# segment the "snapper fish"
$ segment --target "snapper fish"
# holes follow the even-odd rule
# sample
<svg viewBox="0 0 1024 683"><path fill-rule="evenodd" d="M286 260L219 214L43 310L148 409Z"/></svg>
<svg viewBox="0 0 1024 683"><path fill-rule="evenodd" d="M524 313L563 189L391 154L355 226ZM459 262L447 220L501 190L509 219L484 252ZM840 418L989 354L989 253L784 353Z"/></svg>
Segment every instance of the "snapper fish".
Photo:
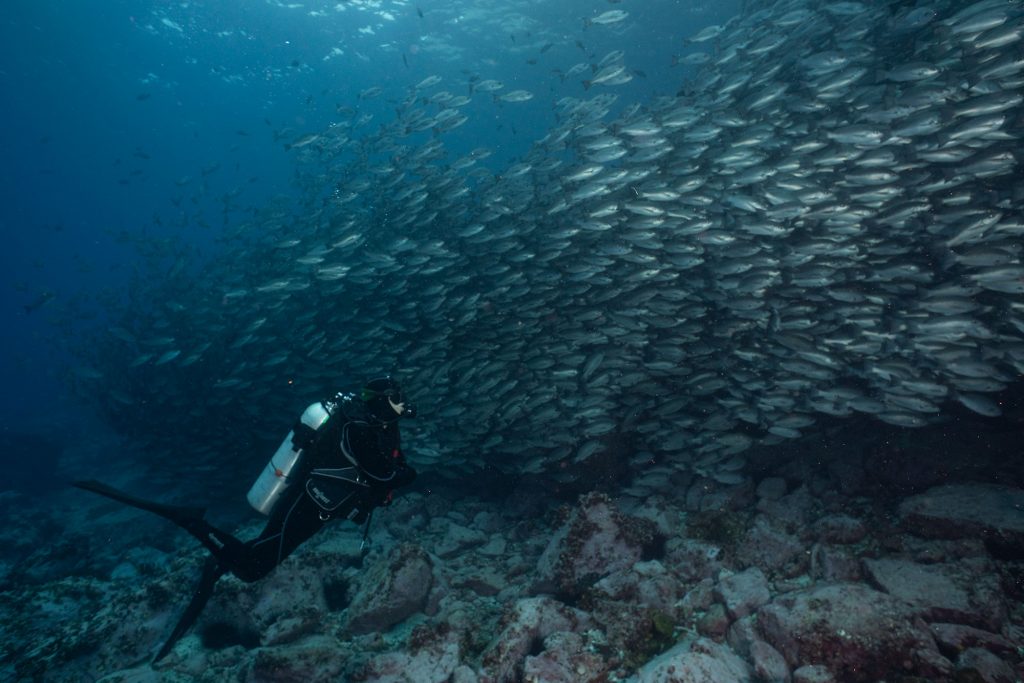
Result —
<svg viewBox="0 0 1024 683"><path fill-rule="evenodd" d="M725 31L725 27L720 25L713 25L703 29L696 34L685 40L688 44L705 42L718 37Z"/></svg>
<svg viewBox="0 0 1024 683"><path fill-rule="evenodd" d="M562 70L548 98L554 117L513 160L462 134L479 109L548 95L518 91L468 104L452 93L409 89L404 100L371 113L338 107L346 125L314 131L317 154L296 154L295 210L271 198L230 230L215 268L168 269L166 253L139 263L138 292L106 301L101 334L76 340L75 367L95 369L67 373L72 384L109 421L154 454L154 469L182 461L162 454L216 451L231 469L246 466L239 439L279 440L279 424L189 420L246 406L256 415L291 413L297 393L331 395L336 380L399 367L410 394L429 389L438 409L417 431L415 463L441 477L465 478L484 468L510 473L562 474L565 461L582 470L627 435L633 450L617 462L633 474L632 496L663 488L667 473L686 472L729 483L744 480L743 452L820 434L820 424L853 416L903 429L927 427L965 410L998 420L1001 394L1024 370L1024 221L1018 180L1024 160L1024 19L1018 2L929 0L928 11L875 8L877 3L824 1L764 4L687 41L710 44L668 96L584 92L569 74L607 85L630 76L621 43ZM501 83L470 76L467 92L507 93Z"/></svg>
<svg viewBox="0 0 1024 683"><path fill-rule="evenodd" d="M624 20L628 17L629 13L623 10L608 10L592 18L584 19L584 27L585 29L594 24L601 25L608 25L618 23Z"/></svg>
<svg viewBox="0 0 1024 683"><path fill-rule="evenodd" d="M500 96L497 96L496 99L501 101L514 103L523 102L533 99L534 95L530 92L525 90L514 90Z"/></svg>
<svg viewBox="0 0 1024 683"><path fill-rule="evenodd" d="M28 304L24 305L23 308L26 315L30 315L52 301L57 296L53 291L45 290L40 293L38 297Z"/></svg>

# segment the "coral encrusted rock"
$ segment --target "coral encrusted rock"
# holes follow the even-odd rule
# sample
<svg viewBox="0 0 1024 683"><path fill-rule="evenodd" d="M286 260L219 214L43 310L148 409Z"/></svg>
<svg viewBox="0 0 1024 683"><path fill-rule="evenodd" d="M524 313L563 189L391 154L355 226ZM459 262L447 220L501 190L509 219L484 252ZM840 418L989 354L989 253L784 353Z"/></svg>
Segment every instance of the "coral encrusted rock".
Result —
<svg viewBox="0 0 1024 683"><path fill-rule="evenodd" d="M952 663L941 657L932 638L923 623L914 620L914 611L901 600L858 583L819 586L781 596L758 611L758 623L765 640L779 651L792 667L808 664L824 665L838 680L854 682L888 679L901 669L909 675L940 678L951 673Z"/></svg>
<svg viewBox="0 0 1024 683"><path fill-rule="evenodd" d="M1019 548L1024 546L1024 490L992 484L960 484L936 487L906 500L900 505L900 512L907 527L920 534L936 538L982 537L1000 545Z"/></svg>
<svg viewBox="0 0 1024 683"><path fill-rule="evenodd" d="M633 678L629 679L630 683L748 683L752 677L749 665L728 647L707 639L701 638L689 644L680 644L644 665Z"/></svg>
<svg viewBox="0 0 1024 683"><path fill-rule="evenodd" d="M561 595L576 596L603 577L629 567L641 560L645 548L654 541L656 534L655 526L650 520L629 517L621 513L605 494L592 493L582 497L576 507L550 540L538 563L539 579L535 587L536 592L554 592Z"/></svg>
<svg viewBox="0 0 1024 683"><path fill-rule="evenodd" d="M984 560L965 560L960 562L926 565L899 559L864 560L864 566L869 578L880 588L910 605L918 616L929 622L949 622L969 625L995 632L1001 630L1006 618L1006 608L1002 601L998 578Z"/></svg>
<svg viewBox="0 0 1024 683"><path fill-rule="evenodd" d="M360 634L385 631L425 608L433 583L433 564L427 553L418 546L406 543L395 547L387 557L373 565L360 582L360 589L350 604L347 628L351 633Z"/></svg>
<svg viewBox="0 0 1024 683"><path fill-rule="evenodd" d="M501 631L485 651L481 660L485 671L498 683L506 683L520 679L525 658L529 654L539 655L544 651L536 652L550 635L561 632L577 632L592 625L590 617L585 613L546 597L521 599L503 615L500 626Z"/></svg>

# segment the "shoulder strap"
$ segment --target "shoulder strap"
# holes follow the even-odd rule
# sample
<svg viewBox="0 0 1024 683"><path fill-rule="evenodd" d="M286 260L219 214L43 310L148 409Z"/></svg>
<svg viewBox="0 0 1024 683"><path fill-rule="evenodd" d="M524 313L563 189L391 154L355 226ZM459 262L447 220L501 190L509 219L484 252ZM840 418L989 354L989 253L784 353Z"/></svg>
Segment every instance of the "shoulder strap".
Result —
<svg viewBox="0 0 1024 683"><path fill-rule="evenodd" d="M345 457L352 465L361 470L361 467L358 461L355 457L352 450L349 431L352 421L348 421L343 425L340 441L340 447L342 452Z"/></svg>

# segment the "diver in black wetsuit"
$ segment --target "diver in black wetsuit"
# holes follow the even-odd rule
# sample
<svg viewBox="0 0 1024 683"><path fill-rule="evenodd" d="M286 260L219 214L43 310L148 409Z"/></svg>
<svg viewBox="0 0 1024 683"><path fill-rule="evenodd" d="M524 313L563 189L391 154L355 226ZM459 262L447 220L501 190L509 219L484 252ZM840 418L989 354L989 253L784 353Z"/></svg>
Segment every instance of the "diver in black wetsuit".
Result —
<svg viewBox="0 0 1024 683"><path fill-rule="evenodd" d="M95 481L75 481L75 486L163 516L189 532L211 552L191 602L153 662L161 660L194 623L211 596L217 580L228 571L246 583L262 579L330 520L341 518L368 525L373 509L390 503L394 489L410 484L417 474L406 462L401 449L398 418L415 416L415 407L407 403L397 381L387 377L368 381L358 397L342 394L309 407L275 457L282 453L295 455L294 468L271 461L268 471L250 491L249 501L262 512L270 511L270 518L258 538L244 542L204 521L204 509L164 505L139 499ZM312 426L306 419L312 412L318 415ZM270 488L258 489L265 478L270 480Z"/></svg>

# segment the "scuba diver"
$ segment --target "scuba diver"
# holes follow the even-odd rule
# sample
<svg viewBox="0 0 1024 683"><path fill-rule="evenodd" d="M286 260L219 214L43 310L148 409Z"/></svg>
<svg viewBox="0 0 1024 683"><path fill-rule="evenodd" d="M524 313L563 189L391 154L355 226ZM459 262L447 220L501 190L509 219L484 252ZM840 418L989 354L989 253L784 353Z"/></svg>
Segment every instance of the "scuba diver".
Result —
<svg viewBox="0 0 1024 683"><path fill-rule="evenodd" d="M165 517L187 531L210 551L191 601L153 662L161 660L197 620L220 577L230 572L247 584L262 579L294 551L332 519L346 519L366 525L362 541L365 547L372 510L391 503L394 489L411 484L417 473L406 462L401 449L398 420L415 416L415 407L407 402L397 382L389 376L367 382L358 396L339 393L332 399L311 404L295 424L247 495L250 505L270 518L258 537L244 542L206 522L204 508L170 506L140 499L95 481L77 481L74 486Z"/></svg>

